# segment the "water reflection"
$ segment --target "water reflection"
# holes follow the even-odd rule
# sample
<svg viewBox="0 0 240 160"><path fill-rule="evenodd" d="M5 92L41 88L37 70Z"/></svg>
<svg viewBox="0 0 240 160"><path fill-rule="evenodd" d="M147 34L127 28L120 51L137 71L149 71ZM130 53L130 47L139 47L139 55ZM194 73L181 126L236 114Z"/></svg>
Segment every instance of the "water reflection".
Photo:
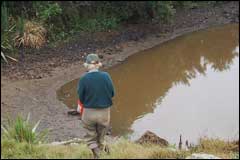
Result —
<svg viewBox="0 0 240 160"><path fill-rule="evenodd" d="M206 76L197 73L196 78L189 80L190 86L188 87L182 84L176 85L169 90L168 93L160 103L157 99L153 113L149 113L142 117L134 121L131 127L134 132L131 138L135 139L142 135L146 130L150 130L169 140L172 143L177 143L180 134L182 134L184 139L196 143L199 137L207 136L216 138L217 137L227 139L238 139L239 129L239 97L238 99L239 93L239 59L235 58L232 66L227 70L221 72L220 74L213 69L211 65L207 65Z"/></svg>
<svg viewBox="0 0 240 160"><path fill-rule="evenodd" d="M189 125L187 128L184 120L188 119L180 117L188 117L192 120L196 115L207 112L212 114L219 113L228 118L225 114L230 115L238 111L239 99L237 98L239 94L238 85L239 80L237 75L239 70L238 63L238 53L236 52L239 41L239 25L235 25L229 25L196 32L178 38L132 56L124 63L109 70L115 84L116 90L116 96L114 99L114 105L112 109L111 121L113 128L113 134L122 134L132 132L137 135L148 129L154 130L163 137L176 141L176 135L181 132L198 135L204 129L200 126L192 128L197 125ZM76 93L76 87L78 79L71 82L65 85L59 90L58 95L68 106L74 106L77 98ZM230 120L226 119L226 126L229 125L233 126L229 132L233 129L238 130L235 123ZM218 110L217 99L221 96L223 105ZM204 79L203 83L192 81L196 79ZM239 115L234 114L234 121L239 120ZM219 92L218 87L220 86L227 91ZM217 128L221 128L217 121L213 120ZM211 92L206 89L215 86ZM202 117L206 119L205 124L209 120L208 117ZM195 123L202 120L199 118ZM231 72L233 65L235 69ZM207 98L210 94L207 92L211 93L211 97ZM200 106L205 104L205 108ZM179 129L184 128L184 131ZM223 74L225 72L230 74Z"/></svg>

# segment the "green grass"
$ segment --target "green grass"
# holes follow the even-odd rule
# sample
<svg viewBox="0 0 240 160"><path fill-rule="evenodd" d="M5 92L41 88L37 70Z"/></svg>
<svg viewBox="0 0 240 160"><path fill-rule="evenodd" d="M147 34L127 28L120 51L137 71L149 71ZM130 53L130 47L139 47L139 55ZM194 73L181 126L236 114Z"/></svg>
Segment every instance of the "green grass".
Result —
<svg viewBox="0 0 240 160"><path fill-rule="evenodd" d="M224 141L219 139L208 139L204 138L206 139L200 139L200 142L196 149L193 151L198 152L206 152L211 154L216 155L222 158L232 158L239 157L239 141L227 142Z"/></svg>
<svg viewBox="0 0 240 160"><path fill-rule="evenodd" d="M152 145L148 144L142 145L131 142L124 138L121 138L114 143L110 145L110 155L104 154L101 155L101 158L111 159L126 158L144 158L149 159L154 158L158 159L165 158L181 159L185 158L193 153L206 153L213 154L222 158L239 158L239 150L235 150L239 146L234 142L226 142L216 139L206 139L202 140L198 146L194 149L189 151L175 151L168 148L163 148L156 145ZM92 154L85 144L73 145L64 146L62 145L55 146L43 145L32 145L25 142L21 143L3 138L1 144L1 158L35 158L58 159L56 158L85 159L92 158Z"/></svg>

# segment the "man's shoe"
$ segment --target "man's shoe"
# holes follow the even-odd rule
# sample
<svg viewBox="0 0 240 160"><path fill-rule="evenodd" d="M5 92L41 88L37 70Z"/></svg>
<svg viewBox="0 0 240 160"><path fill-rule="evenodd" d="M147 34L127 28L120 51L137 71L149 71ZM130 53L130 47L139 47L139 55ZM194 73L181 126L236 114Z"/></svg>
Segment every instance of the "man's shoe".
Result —
<svg viewBox="0 0 240 160"><path fill-rule="evenodd" d="M106 146L105 144L104 151L105 152L108 154L110 154L110 150L107 144Z"/></svg>
<svg viewBox="0 0 240 160"><path fill-rule="evenodd" d="M109 145L104 144L106 145L101 144L100 146L100 150L106 152L104 153L110 154L110 150L108 146Z"/></svg>
<svg viewBox="0 0 240 160"><path fill-rule="evenodd" d="M100 154L101 150L97 147L93 149L92 150L93 154L95 159L96 159L100 158Z"/></svg>

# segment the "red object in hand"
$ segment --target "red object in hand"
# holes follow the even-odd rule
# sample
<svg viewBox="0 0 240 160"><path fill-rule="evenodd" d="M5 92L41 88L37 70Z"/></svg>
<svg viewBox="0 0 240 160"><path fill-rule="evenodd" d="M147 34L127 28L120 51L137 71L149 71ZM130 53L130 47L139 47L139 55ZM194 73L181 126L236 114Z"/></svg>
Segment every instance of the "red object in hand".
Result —
<svg viewBox="0 0 240 160"><path fill-rule="evenodd" d="M78 99L77 104L78 102L78 106L77 110L80 114L81 116L83 112L83 106L82 102Z"/></svg>

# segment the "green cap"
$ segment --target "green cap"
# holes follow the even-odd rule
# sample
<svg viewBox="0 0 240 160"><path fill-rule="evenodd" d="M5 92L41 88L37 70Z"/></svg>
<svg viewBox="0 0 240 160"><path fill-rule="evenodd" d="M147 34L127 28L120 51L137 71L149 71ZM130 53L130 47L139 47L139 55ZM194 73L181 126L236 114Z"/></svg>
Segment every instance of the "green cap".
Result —
<svg viewBox="0 0 240 160"><path fill-rule="evenodd" d="M99 58L97 54L88 54L86 58L86 63L90 64L94 64L99 62Z"/></svg>

